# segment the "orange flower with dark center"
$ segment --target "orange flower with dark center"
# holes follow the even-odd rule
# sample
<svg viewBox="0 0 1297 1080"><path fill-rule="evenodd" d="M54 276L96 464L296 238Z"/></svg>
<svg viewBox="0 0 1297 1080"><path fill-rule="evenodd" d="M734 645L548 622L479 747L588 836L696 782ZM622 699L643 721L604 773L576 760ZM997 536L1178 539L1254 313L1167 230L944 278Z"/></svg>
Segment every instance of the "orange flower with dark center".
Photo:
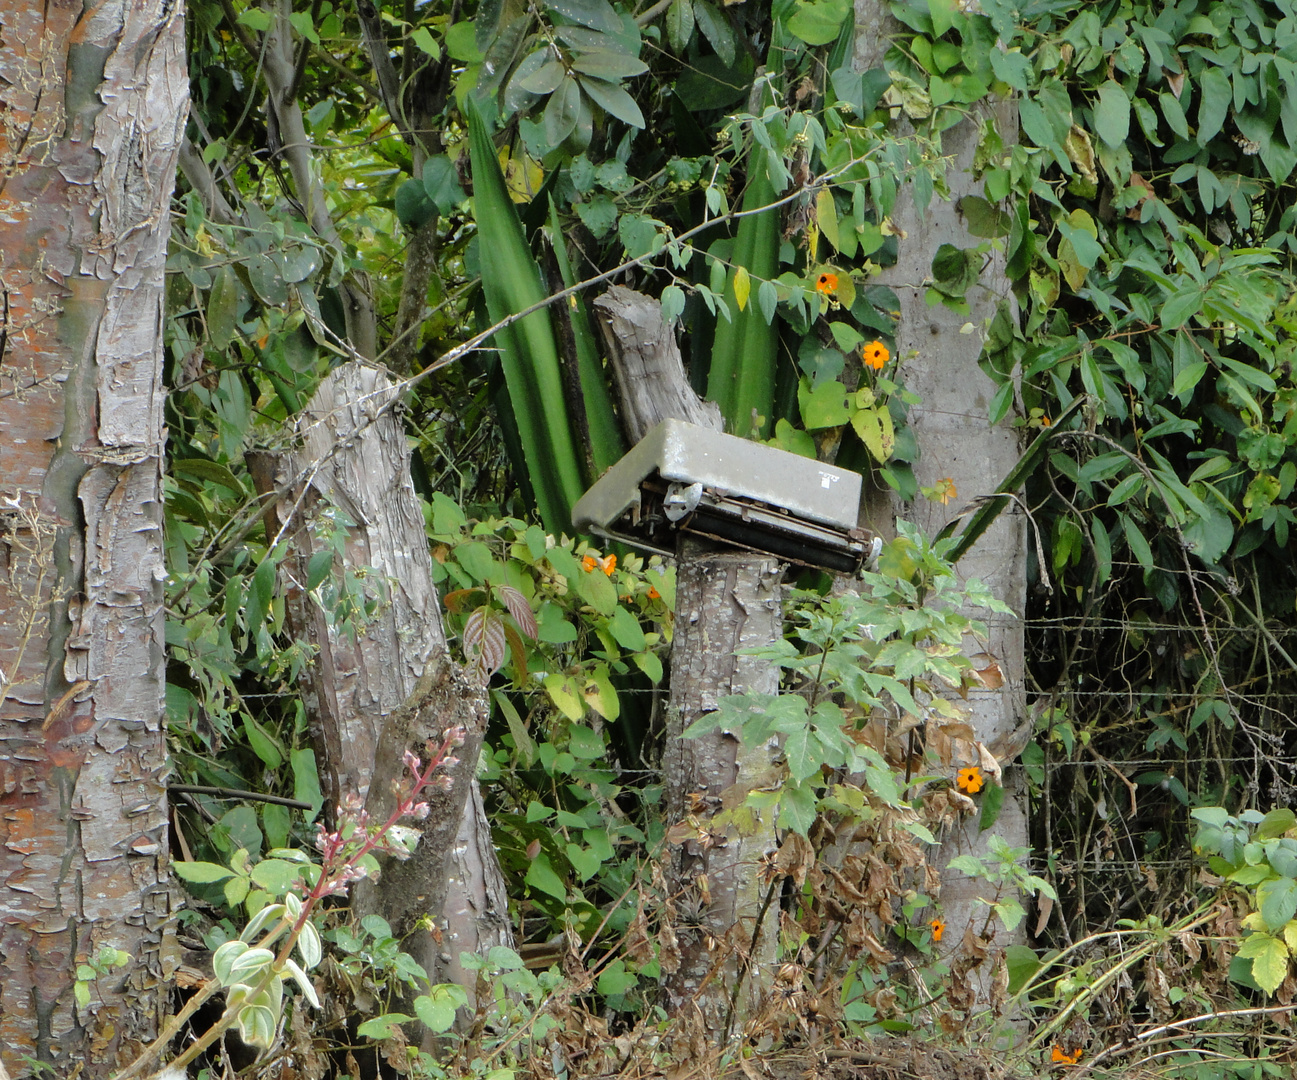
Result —
<svg viewBox="0 0 1297 1080"><path fill-rule="evenodd" d="M654 586L650 586L647 593L647 597L651 600L660 599L661 594L659 592Z"/></svg>
<svg viewBox="0 0 1297 1080"><path fill-rule="evenodd" d="M816 290L825 294L836 293L838 286L838 276L831 272L822 272L818 277L816 283Z"/></svg>
<svg viewBox="0 0 1297 1080"><path fill-rule="evenodd" d="M933 918L929 924L931 930L933 943L939 943L942 939L946 925L940 918Z"/></svg>
<svg viewBox="0 0 1297 1080"><path fill-rule="evenodd" d="M980 792L985 785L985 780L978 766L969 766L958 771L956 779L956 786L960 791L970 795Z"/></svg>
<svg viewBox="0 0 1297 1080"><path fill-rule="evenodd" d="M865 365L876 371L881 371L891 357L888 348L880 341L876 340L862 347L862 359Z"/></svg>
<svg viewBox="0 0 1297 1080"><path fill-rule="evenodd" d="M1070 1053L1066 1052L1060 1046L1056 1045L1052 1048L1051 1057L1051 1062L1072 1065L1076 1064L1080 1059L1082 1055L1082 1051L1079 1047Z"/></svg>

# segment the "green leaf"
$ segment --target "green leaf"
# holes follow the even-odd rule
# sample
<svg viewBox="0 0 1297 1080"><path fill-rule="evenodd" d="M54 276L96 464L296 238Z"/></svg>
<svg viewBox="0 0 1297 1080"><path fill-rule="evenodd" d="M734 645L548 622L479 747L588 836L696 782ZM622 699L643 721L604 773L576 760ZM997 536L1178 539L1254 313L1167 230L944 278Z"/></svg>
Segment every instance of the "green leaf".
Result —
<svg viewBox="0 0 1297 1080"><path fill-rule="evenodd" d="M618 34L623 30L621 20L607 0L546 0L546 6L574 22L591 29L611 34Z"/></svg>
<svg viewBox="0 0 1297 1080"><path fill-rule="evenodd" d="M543 126L545 137L551 147L557 147L572 133L576 126L580 112L580 88L576 79L570 76L564 78L547 102L543 115Z"/></svg>
<svg viewBox="0 0 1297 1080"><path fill-rule="evenodd" d="M1285 807L1272 810L1267 813L1258 827L1256 835L1258 839L1263 840L1281 837L1290 830L1297 828L1297 815L1290 809Z"/></svg>
<svg viewBox="0 0 1297 1080"><path fill-rule="evenodd" d="M418 1019L431 1031L438 1033L448 1031L453 1026L457 1009L467 1004L467 994L463 988L452 984L442 984L433 987L430 993L416 997L413 1004Z"/></svg>
<svg viewBox="0 0 1297 1080"><path fill-rule="evenodd" d="M798 391L798 399L803 422L807 429L814 430L845 425L851 418L845 402L846 392L842 384L832 380L823 382L812 389L803 378Z"/></svg>
<svg viewBox="0 0 1297 1080"><path fill-rule="evenodd" d="M1163 304L1160 315L1161 324L1164 331L1178 329L1192 316L1202 310L1206 292L1201 286L1193 285L1181 289L1171 294Z"/></svg>
<svg viewBox="0 0 1297 1080"><path fill-rule="evenodd" d="M618 86L595 78L581 76L578 81L592 99L608 113L632 127L642 129L647 125L638 105L625 90Z"/></svg>
<svg viewBox="0 0 1297 1080"><path fill-rule="evenodd" d="M1043 966L1040 958L1034 950L1025 945L1011 944L1004 949L1004 954L1009 981L1008 990L1010 995L1016 995Z"/></svg>
<svg viewBox="0 0 1297 1080"><path fill-rule="evenodd" d="M432 36L428 28L424 26L419 26L410 35L410 39L418 49L436 61L442 56L440 47ZM313 40L318 44L318 37Z"/></svg>
<svg viewBox="0 0 1297 1080"><path fill-rule="evenodd" d="M597 567L591 571L582 570L570 585L574 585L580 597L600 614L610 616L616 611L618 604L616 588L609 577Z"/></svg>
<svg viewBox="0 0 1297 1080"><path fill-rule="evenodd" d="M272 600L277 568L275 561L268 556L258 565L248 589L246 614L246 623L248 631L254 634L265 620Z"/></svg>
<svg viewBox="0 0 1297 1080"><path fill-rule="evenodd" d="M1124 145L1129 135L1130 101L1121 85L1115 81L1110 79L1099 88L1098 99L1094 109L1095 131L1106 144L1115 148Z"/></svg>
<svg viewBox="0 0 1297 1080"><path fill-rule="evenodd" d="M684 51L693 33L695 22L692 0L674 0L668 9L665 21L668 41L673 51L678 55Z"/></svg>
<svg viewBox="0 0 1297 1080"><path fill-rule="evenodd" d="M272 895L281 896L295 886L301 875L301 865L277 859L265 859L255 865L250 874L252 880Z"/></svg>
<svg viewBox="0 0 1297 1080"><path fill-rule="evenodd" d="M400 1025L411 1021L416 1018L401 1012L384 1014L365 1021L360 1024L357 1031L360 1036L378 1041L383 1041L394 1037L400 1034Z"/></svg>
<svg viewBox="0 0 1297 1080"><path fill-rule="evenodd" d="M1266 994L1273 994L1286 977L1289 965L1289 951L1287 945L1281 940L1264 933L1254 933L1245 939L1237 954L1239 958L1252 960L1252 975L1256 982Z"/></svg>
<svg viewBox="0 0 1297 1080"><path fill-rule="evenodd" d="M610 50L595 50L580 54L573 59L571 66L574 71L607 81L610 81L637 76L648 71L648 66L637 57Z"/></svg>
<svg viewBox="0 0 1297 1080"><path fill-rule="evenodd" d="M233 872L227 868L213 863L197 861L178 861L171 864L173 871L183 880L198 884L206 884L218 882L233 876Z"/></svg>
<svg viewBox="0 0 1297 1080"><path fill-rule="evenodd" d="M1005 795L1005 790L1003 786L992 781L987 786L982 794L979 830L983 832L993 827L997 821L1004 803Z"/></svg>
<svg viewBox="0 0 1297 1080"><path fill-rule="evenodd" d="M814 790L808 785L785 785L780 796L779 804L778 823L781 827L790 828L805 837L814 823L817 812L817 800Z"/></svg>
<svg viewBox="0 0 1297 1080"><path fill-rule="evenodd" d="M438 207L428 195L422 181L408 179L397 190L395 198L395 212L400 223L408 230L416 230L435 218L438 212Z"/></svg>
<svg viewBox="0 0 1297 1080"><path fill-rule="evenodd" d="M727 20L709 0L694 0L693 9L697 27L702 35L708 40L720 60L726 67L731 67L736 61L736 44L733 32Z"/></svg>
<svg viewBox="0 0 1297 1080"><path fill-rule="evenodd" d="M245 715L243 725L245 734L253 751L269 769L278 769L284 760L282 749L270 733L250 715Z"/></svg>
<svg viewBox="0 0 1297 1080"><path fill-rule="evenodd" d="M423 166L423 183L426 194L443 216L449 214L457 204L464 200L465 194L460 184L457 169L446 154L438 154L428 159Z"/></svg>
<svg viewBox="0 0 1297 1080"><path fill-rule="evenodd" d="M585 706L572 679L557 673L551 673L545 677L543 684L552 701L569 720L578 721L585 716Z"/></svg>
<svg viewBox="0 0 1297 1080"><path fill-rule="evenodd" d="M598 976L597 987L600 994L606 995L623 995L636 986L639 978L633 973L627 970L625 960L617 959L605 967Z"/></svg>
<svg viewBox="0 0 1297 1080"><path fill-rule="evenodd" d="M224 351L232 342L237 332L236 322L241 293L233 267L227 264L217 271L208 300L207 317L208 334L212 347L218 351Z"/></svg>
<svg viewBox="0 0 1297 1080"><path fill-rule="evenodd" d="M1279 877L1262 882L1257 889L1258 907L1269 931L1277 931L1291 920L1297 913L1297 881L1289 877Z"/></svg>
<svg viewBox="0 0 1297 1080"><path fill-rule="evenodd" d="M810 46L819 46L831 43L838 37L843 23L851 9L850 0L797 0L797 9L786 23L787 31Z"/></svg>
<svg viewBox="0 0 1297 1080"><path fill-rule="evenodd" d="M294 779L293 798L299 801L308 803L312 809L306 813L305 821L309 822L319 813L324 801L320 786L314 752L311 748L295 749L290 752L290 763Z"/></svg>
<svg viewBox="0 0 1297 1080"><path fill-rule="evenodd" d="M628 651L635 652L642 650L646 647L645 636L638 619L626 608L619 606L613 614L608 624L609 630L619 645Z"/></svg>
<svg viewBox="0 0 1297 1080"><path fill-rule="evenodd" d="M1221 67L1211 66L1204 71L1198 82L1200 97L1198 120L1197 143L1204 147L1221 131L1233 100L1233 94L1229 77Z"/></svg>
<svg viewBox="0 0 1297 1080"><path fill-rule="evenodd" d="M567 901L567 888L552 868L547 854L543 851L532 860L524 879L527 885L549 895L562 902Z"/></svg>

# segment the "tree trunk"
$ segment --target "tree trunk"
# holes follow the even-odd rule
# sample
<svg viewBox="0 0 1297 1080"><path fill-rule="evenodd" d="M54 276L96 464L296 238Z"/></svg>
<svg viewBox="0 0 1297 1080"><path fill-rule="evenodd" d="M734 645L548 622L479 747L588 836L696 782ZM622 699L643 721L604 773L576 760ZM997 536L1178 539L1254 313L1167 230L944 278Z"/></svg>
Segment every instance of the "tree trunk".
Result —
<svg viewBox="0 0 1297 1080"><path fill-rule="evenodd" d="M778 903L762 915L765 892L758 881L762 857L778 847L772 820L756 822L755 831L744 835L732 824L713 833L709 820L718 809L739 805L754 782L769 773L772 763L767 749L745 750L733 736L720 730L700 738L683 738L682 733L729 694L779 692L779 669L769 661L734 655L739 650L773 643L782 637L781 566L774 558L714 550L690 539L680 550L666 745L663 757L664 800L669 824L688 821L692 834L675 849L671 875L680 955L678 968L665 979L669 1013L700 1023L712 1042L723 1042L757 996L751 992L768 981L777 943Z"/></svg>
<svg viewBox="0 0 1297 1080"><path fill-rule="evenodd" d="M683 542L678 561L675 631L671 660L670 703L663 760L664 807L669 825L684 823L678 835L695 832L675 850L667 877L680 955L663 960L668 1011L685 1020L693 1044L723 1043L738 1026L770 973L777 939L778 907L760 921L764 897L758 882L760 858L777 845L772 821L758 822L755 832L742 836L731 824L713 844L709 819L731 797L742 803L744 785L767 773L771 764L767 751L745 752L734 738L722 732L696 739L682 738L684 730L728 694L778 692L779 670L769 662L734 656L736 650L776 642L783 632L780 586L783 567L771 557L721 550L700 540ZM618 385L622 422L632 443L665 418L679 419L721 431L720 409L698 398L688 383L671 327L663 322L659 301L616 285L594 303Z"/></svg>
<svg viewBox="0 0 1297 1080"><path fill-rule="evenodd" d="M0 1054L12 1075L30 1075L23 1058L47 1063L58 1076L106 1077L157 1034L177 960L168 876L163 711L163 565L161 500L163 275L177 154L189 105L181 3L161 0L44 6L21 0L0 1L0 591ZM74 992L78 965L94 962L105 948L120 950L121 967L90 982L81 1003Z"/></svg>
<svg viewBox="0 0 1297 1080"><path fill-rule="evenodd" d="M354 362L337 369L321 386L298 422L305 446L290 462L278 461L279 478L265 459L254 462L260 490L290 488L296 494L286 611L293 636L318 648L317 660L307 675L306 702L324 790L333 806L349 792L364 799L372 818L382 821L390 811L392 782L403 778L402 755L407 748L426 758L425 743L458 723L467 729L453 792L440 794L414 860L388 865L380 882L359 885L352 905L360 914L377 913L390 921L398 936L413 935L406 947L436 981L458 981L472 994L475 976L460 970L459 952L484 952L495 944L513 945L505 892L474 772L488 715L483 688L469 686L449 659L422 515L410 481L410 454L403 426L389 408L397 390L380 371ZM378 614L368 621L357 614L354 635L328 615L303 587L313 553L330 549L330 530L345 533L343 558L335 561L333 580L363 582L365 598L379 601ZM439 927L440 945L427 933L413 934L417 920L430 914Z"/></svg>
<svg viewBox="0 0 1297 1080"><path fill-rule="evenodd" d="M983 193L970 168L980 135L975 115L941 133L942 152L952 158L947 170L950 198L934 200L921 217L907 190L899 197L892 219L900 237L898 262L876 280L895 289L901 305L896 344L903 366L904 383L922 399L908 417L922 453L915 471L922 487L950 477L958 494L948 506L925 499L909 506L890 494L872 501L870 527L887 534L895 516L907 517L933 536L972 499L994 492L996 483L1010 472L1021 454L1017 435L1007 424L991 427L987 410L996 386L978 367L980 338L960 331L965 323L985 328L1001 299L1012 297L1002 251L997 251L966 296L972 311L961 314L944 305L928 306L921 282L930 277L933 257L941 243L970 248L980 242L970 237L957 207L962 196ZM977 739L988 745L1013 733L1025 714L1023 614L1025 610L1026 566L1025 516L1014 503L958 563L960 578L981 578L1019 617L990 615L988 651L995 657L1004 676L1003 688L970 691L967 704ZM994 829L984 835L973 818L957 834L943 838L943 860L957 854L985 854L987 837L997 833L1014 847L1028 843L1020 783L1007 776L1010 791ZM958 943L967 929L980 932L988 912L976 899L989 894L986 884L949 869L943 875L942 898L948 941ZM858 70L881 66L890 38L903 28L874 0L856 0ZM1017 140L1017 112L1013 101L999 101L993 107L980 106L1008 146ZM991 988L984 981L976 989L979 1000L986 1001Z"/></svg>

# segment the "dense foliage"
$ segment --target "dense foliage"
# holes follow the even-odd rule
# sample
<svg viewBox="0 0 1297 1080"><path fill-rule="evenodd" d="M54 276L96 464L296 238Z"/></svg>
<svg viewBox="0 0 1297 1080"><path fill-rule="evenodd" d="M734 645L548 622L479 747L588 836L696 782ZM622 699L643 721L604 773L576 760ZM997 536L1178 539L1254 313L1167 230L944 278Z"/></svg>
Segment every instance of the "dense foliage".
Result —
<svg viewBox="0 0 1297 1080"><path fill-rule="evenodd" d="M852 9L841 0L673 1L633 9L599 0L342 7L276 3L194 3L188 32L195 111L171 261L168 412L169 712L180 780L321 802L297 680L310 655L286 636L276 578L285 538L261 527L247 452L286 445L289 422L352 346L412 378L406 420L453 629L491 687L494 712L486 774L503 865L530 940L572 935L610 948L591 990L627 1028L649 1014L643 992L657 969L633 895L659 888L649 856L666 831L645 746L655 734L674 591L669 570L563 538L574 496L623 450L588 302L614 277L659 298L679 331L694 386L721 405L729 430L878 475L904 500L949 495L917 488L894 297L874 276L896 259L895 202L944 198L943 131L976 123L982 196L962 199L969 243L934 252L928 299L959 309L995 253L1003 255L1014 288L983 335L982 367L998 388L987 417L1037 435L1084 398L1025 484L1036 542L1029 627L1037 732L1023 755L1036 806L1037 874L1058 903L1040 917L1041 948L1009 954L1007 988L1041 1004L1043 1050L1114 1041L1091 1026L1200 1013L1292 987L1286 822L1238 816L1290 801L1293 576L1289 546L1297 472L1297 394L1292 385L1294 210L1290 179L1297 157L1297 10L1248 0L896 2L884 65L856 71ZM792 694L760 713L823 738L789 763L784 824L811 836L816 818L862 811L816 777L868 752L844 743L841 726L882 706L875 684L826 700ZM180 825L201 858L220 863L304 839L284 806L197 796ZM1262 965L1171 952L1205 922L1187 839L1192 812L1220 875L1256 892L1255 912L1216 908L1212 928ZM827 1014L872 1031L912 1026L878 974L891 955L880 941L873 965L852 966ZM361 626L383 605L382 589L323 560L307 585L342 634ZM933 955L940 923L902 873L872 898L894 936ZM918 827L878 744L872 790L898 861L912 860ZM1137 1005L1105 1006L1107 989L1135 969L1084 940L1120 929L1143 939ZM792 672L834 652L809 614L782 657ZM382 927L330 931L343 953L375 956ZM236 908L256 895L255 878L232 873L208 897ZM1015 94L1020 132L997 129L986 101ZM951 645L945 629L908 623L893 643ZM867 647L852 663L895 682L900 644L883 661ZM900 621L912 569L876 584ZM811 882L804 929L843 900ZM836 709L832 724L805 725L814 709Z"/></svg>

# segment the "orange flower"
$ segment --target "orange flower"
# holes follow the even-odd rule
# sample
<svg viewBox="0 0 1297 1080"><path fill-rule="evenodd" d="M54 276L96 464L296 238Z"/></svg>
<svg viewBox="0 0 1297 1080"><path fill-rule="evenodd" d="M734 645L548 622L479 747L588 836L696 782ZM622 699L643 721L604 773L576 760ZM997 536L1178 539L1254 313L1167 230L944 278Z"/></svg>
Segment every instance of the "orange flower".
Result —
<svg viewBox="0 0 1297 1080"><path fill-rule="evenodd" d="M930 921L929 925L931 929L933 943L939 943L942 939L946 925L940 918L935 918Z"/></svg>
<svg viewBox="0 0 1297 1080"><path fill-rule="evenodd" d="M816 283L816 290L825 294L836 293L838 286L838 276L831 272L822 272L818 277Z"/></svg>
<svg viewBox="0 0 1297 1080"><path fill-rule="evenodd" d="M1052 1049L1051 1056L1051 1062L1072 1065L1076 1064L1082 1056L1082 1052L1081 1048L1077 1048L1069 1054L1056 1044Z"/></svg>
<svg viewBox="0 0 1297 1080"><path fill-rule="evenodd" d="M952 477L948 477L937 481L932 490L934 498L944 505L958 497L957 490Z"/></svg>
<svg viewBox="0 0 1297 1080"><path fill-rule="evenodd" d="M958 771L956 779L956 785L959 790L967 794L976 794L985 786L985 780L978 766L969 766Z"/></svg>
<svg viewBox="0 0 1297 1080"><path fill-rule="evenodd" d="M648 599L652 600L659 599L661 594L659 592L655 587L650 585L647 594Z"/></svg>
<svg viewBox="0 0 1297 1080"><path fill-rule="evenodd" d="M601 568L606 575L611 576L616 566L616 554L610 554L603 559L593 554L588 554L583 557L582 562L583 569L588 572Z"/></svg>
<svg viewBox="0 0 1297 1080"><path fill-rule="evenodd" d="M1047 427L1051 426L1052 422L1048 415L1041 415L1041 427Z"/></svg>
<svg viewBox="0 0 1297 1080"><path fill-rule="evenodd" d="M888 348L880 341L876 340L862 347L862 359L866 365L876 371L881 371L891 357Z"/></svg>

